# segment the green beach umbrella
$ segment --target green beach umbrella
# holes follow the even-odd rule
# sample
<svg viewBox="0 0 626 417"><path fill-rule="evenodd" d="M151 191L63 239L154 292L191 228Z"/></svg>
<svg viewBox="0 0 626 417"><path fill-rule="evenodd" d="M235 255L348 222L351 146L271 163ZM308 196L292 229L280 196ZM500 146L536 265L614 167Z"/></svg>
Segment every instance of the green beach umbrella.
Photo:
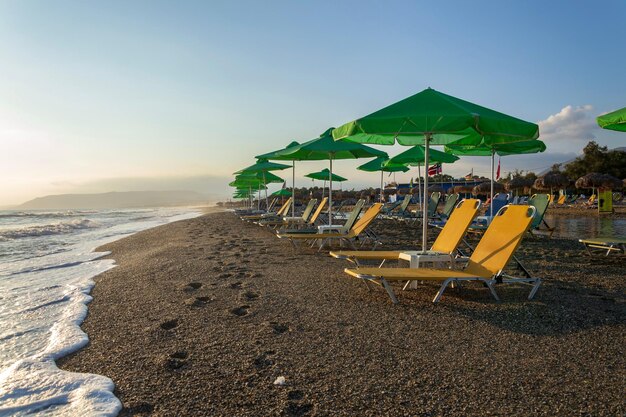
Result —
<svg viewBox="0 0 626 417"><path fill-rule="evenodd" d="M383 172L406 172L410 170L406 165L402 164L396 164L390 163L390 159L387 157L378 157L356 168L363 171L371 172L380 171L381 175L380 180L380 202L384 203L383 176Z"/></svg>
<svg viewBox="0 0 626 417"><path fill-rule="evenodd" d="M282 196L280 197L288 196L292 196L292 192L286 189L279 189L271 194L271 196Z"/></svg>
<svg viewBox="0 0 626 417"><path fill-rule="evenodd" d="M600 127L604 129L626 132L626 107L597 117L597 122Z"/></svg>
<svg viewBox="0 0 626 417"><path fill-rule="evenodd" d="M291 207L292 213L292 217L295 217L295 165L296 167L295 160L290 159L283 156L279 153L299 145L298 141L293 141L284 148L279 150L256 156L257 159L278 160L290 160L292 163L292 202Z"/></svg>
<svg viewBox="0 0 626 417"><path fill-rule="evenodd" d="M256 173L258 172L263 174L263 178L266 178L269 171L282 170L289 168L291 166L282 164L276 163L271 162L266 159L258 159L256 163L252 165L241 170L235 172L234 174L239 174ZM266 206L267 208L268 200L267 191L265 194ZM264 179L264 184L268 184L267 183ZM260 208L260 201L259 206Z"/></svg>
<svg viewBox="0 0 626 417"><path fill-rule="evenodd" d="M342 182L347 181L347 178L338 175L330 172L329 168L325 168L320 171L314 172L304 175L304 177L310 178L314 180L320 180L324 181L323 189L322 194L322 198L324 195L325 185L326 181L330 181L332 178L332 181Z"/></svg>
<svg viewBox="0 0 626 417"><path fill-rule="evenodd" d="M334 181L341 182L347 181L347 178L341 176L330 172L329 168L325 168L320 171L314 172L304 175L304 176L315 180L319 180L328 181L331 179Z"/></svg>
<svg viewBox="0 0 626 417"><path fill-rule="evenodd" d="M419 93L358 119L338 127L332 133L334 139L385 145L392 145L397 142L407 146L423 144L425 148L424 166L429 165L429 148L431 144L444 145L465 137L472 137L476 145L484 141L488 143L502 143L524 141L538 138L539 130L537 125L428 88ZM424 199L423 218L423 250L427 250L428 221L426 199ZM424 182L424 195L428 192L428 175Z"/></svg>
<svg viewBox="0 0 626 417"><path fill-rule="evenodd" d="M416 145L391 158L389 162L393 164L405 164L419 167L418 168L418 191L419 201L422 202L421 177L421 172L420 167L425 164L426 150L423 145ZM458 157L445 152L437 151L439 150L429 149L429 162L446 163L453 163L459 159ZM424 194L424 198L426 198L426 194Z"/></svg>
<svg viewBox="0 0 626 417"><path fill-rule="evenodd" d="M357 143L334 141L332 134L333 128L330 128L320 135L320 137L313 139L284 151L280 152L281 156L289 157L288 159L300 161L323 160L329 160L329 171L332 175L332 166L333 160L344 159L372 158L381 156L386 157L387 155L385 152ZM332 176L329 176L329 205L328 210L329 224L332 224Z"/></svg>
<svg viewBox="0 0 626 417"><path fill-rule="evenodd" d="M455 155L470 156L491 156L491 188L490 195L491 201L493 201L494 191L494 171L495 153L500 156L537 153L546 151L546 147L545 142L535 139L523 142L489 144L483 143L476 145L471 145L467 144L468 140L461 140L445 146L445 151ZM493 217L493 203L490 206L490 216Z"/></svg>

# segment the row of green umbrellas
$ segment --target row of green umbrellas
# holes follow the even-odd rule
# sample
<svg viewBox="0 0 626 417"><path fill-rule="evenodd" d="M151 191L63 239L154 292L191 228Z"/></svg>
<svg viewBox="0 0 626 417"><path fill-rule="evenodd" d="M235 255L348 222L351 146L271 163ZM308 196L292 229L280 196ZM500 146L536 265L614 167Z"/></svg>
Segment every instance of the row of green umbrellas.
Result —
<svg viewBox="0 0 626 417"><path fill-rule="evenodd" d="M268 154L260 155L258 163L236 173L241 174L249 172L263 172L263 184L267 183L267 171L292 168L295 182L295 161L329 160L328 178L330 183L329 202L329 222L332 222L332 163L338 159L377 158L358 168L367 171L381 171L381 183L383 172L405 171L408 165L428 167L431 162L452 162L459 157L450 154L465 155L486 155L539 152L546 148L538 139L539 133L537 125L428 88L419 93L334 129L329 129L318 137L301 144L293 143L282 149ZM413 147L392 159L385 153L364 144L391 145L396 144ZM428 222L428 210L424 206L422 238L423 248L427 250ZM446 152L430 150L430 145L446 145ZM292 165L274 164L268 160L292 161ZM428 175L424 175L424 197L428 188ZM422 198L422 204L427 205L427 198Z"/></svg>

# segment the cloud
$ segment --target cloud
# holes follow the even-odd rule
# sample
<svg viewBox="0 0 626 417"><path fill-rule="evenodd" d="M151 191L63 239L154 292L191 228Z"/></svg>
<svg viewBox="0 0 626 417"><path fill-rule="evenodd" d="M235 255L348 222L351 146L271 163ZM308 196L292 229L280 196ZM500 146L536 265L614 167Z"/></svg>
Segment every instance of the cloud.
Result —
<svg viewBox="0 0 626 417"><path fill-rule="evenodd" d="M593 106L589 105L575 106L571 105L567 105L557 113L549 116L544 120L538 122L541 134L540 139L544 141L548 147L549 151L571 152L573 150L581 152L584 145L591 140L595 140L599 129L595 120Z"/></svg>

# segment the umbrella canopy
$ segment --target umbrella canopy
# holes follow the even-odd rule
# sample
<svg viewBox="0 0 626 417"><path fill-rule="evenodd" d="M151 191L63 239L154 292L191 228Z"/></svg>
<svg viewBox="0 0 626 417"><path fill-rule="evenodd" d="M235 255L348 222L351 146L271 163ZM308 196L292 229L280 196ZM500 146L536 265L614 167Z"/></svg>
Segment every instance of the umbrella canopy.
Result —
<svg viewBox="0 0 626 417"><path fill-rule="evenodd" d="M391 160L387 157L378 157L356 168L368 172L380 171L380 202L384 203L383 176L383 172L406 172L410 170L406 165L402 164L395 164L388 162Z"/></svg>
<svg viewBox="0 0 626 417"><path fill-rule="evenodd" d="M536 179L533 186L539 190L551 190L556 187L564 187L569 185L570 181L568 177L563 174L559 172L550 172L545 175L541 177Z"/></svg>
<svg viewBox="0 0 626 417"><path fill-rule="evenodd" d="M476 186L472 189L472 193L476 195L480 194L484 194L489 195L491 192L491 188L492 190L491 184L487 182L485 182ZM504 191L505 189L504 185L503 185L499 183L495 183L493 187L495 191L500 192Z"/></svg>
<svg viewBox="0 0 626 417"><path fill-rule="evenodd" d="M594 173L590 173L578 179L575 184L576 188L603 188L612 189L621 188L623 185L623 181L617 178L607 174Z"/></svg>
<svg viewBox="0 0 626 417"><path fill-rule="evenodd" d="M603 115L597 117L597 121L598 125L604 129L614 130L619 131L626 132L626 107L607 114Z"/></svg>
<svg viewBox="0 0 626 417"><path fill-rule="evenodd" d="M534 185L534 181L525 178L519 177L517 177L512 179L507 183L505 187L507 191L532 187Z"/></svg>
<svg viewBox="0 0 626 417"><path fill-rule="evenodd" d="M280 189L271 194L271 196L292 196L292 192L286 189Z"/></svg>
<svg viewBox="0 0 626 417"><path fill-rule="evenodd" d="M293 141L282 149L271 152L261 155L256 156L257 159L278 160L291 160L292 164L292 193L291 195L293 203L291 206L292 212L292 217L295 217L295 165L295 160L289 159L288 157L284 157L281 153L282 152L289 149L299 145L298 141Z"/></svg>
<svg viewBox="0 0 626 417"><path fill-rule="evenodd" d="M248 173L240 174L235 177L235 181L241 182L254 181L259 181L266 184L275 183L281 183L285 181L285 180L275 175L270 172L252 172Z"/></svg>
<svg viewBox="0 0 626 417"><path fill-rule="evenodd" d="M292 164L292 189L291 195L293 202L291 206L292 216L295 217L295 206L296 208L295 199L295 160L290 159L281 157L280 153L284 151L299 145L299 142L293 141L284 148L277 150L264 154L255 156L257 159L276 160L291 160Z"/></svg>
<svg viewBox="0 0 626 417"><path fill-rule="evenodd" d="M414 145L423 143L425 147L425 167L429 162L429 145L451 143L461 138L473 137L474 143L486 142L490 144L523 141L535 139L539 136L539 130L536 124L524 121L466 101L442 93L429 88L414 95L354 121L344 124L333 131L333 136L336 140L343 139L364 143L391 144L397 142L403 145ZM427 250L428 217L426 203L424 198L422 234L423 238L423 250ZM424 192L428 190L428 178L426 175L424 183Z"/></svg>
<svg viewBox="0 0 626 417"><path fill-rule="evenodd" d="M386 157L378 157L356 168L363 171L372 172L378 171L385 172L406 172L410 169L404 164L395 164L390 162L390 158Z"/></svg>
<svg viewBox="0 0 626 417"><path fill-rule="evenodd" d="M333 128L329 128L317 138L285 150L280 152L281 156L285 157L289 160L303 161L304 160L329 160L330 173L332 173L332 161L338 159L352 159L382 157L388 157L385 152L357 143L334 141L332 134ZM332 224L332 176L329 176L330 180L329 193L329 204L328 208L329 224Z"/></svg>
<svg viewBox="0 0 626 417"><path fill-rule="evenodd" d="M416 166L417 165L424 165L425 157L425 149L423 145L415 145L407 150L391 158L389 163L396 164L404 164ZM434 149L429 149L429 162L452 163L456 161L460 158L459 157L446 152L442 152Z"/></svg>
<svg viewBox="0 0 626 417"><path fill-rule="evenodd" d="M546 147L545 143L537 139L508 143L489 143L482 141L477 144L472 144L473 137L471 135L445 146L445 151L456 155L471 156L491 156L491 184L495 186L494 175L494 157L496 153L500 156L523 154L537 153L545 151ZM493 201L494 191L493 186L490 193L490 197ZM490 216L493 217L493 205L490 205Z"/></svg>
<svg viewBox="0 0 626 417"><path fill-rule="evenodd" d="M419 201L422 201L421 180L421 174L420 167L425 164L426 148L422 145L416 145L390 159L390 163L414 165L418 167L418 189ZM429 149L429 161L443 163L452 163L458 160L459 157L447 153L432 149Z"/></svg>
<svg viewBox="0 0 626 417"><path fill-rule="evenodd" d="M259 172L263 174L263 179L268 175L266 175L269 171L280 170L290 168L290 166L282 164L270 162L265 159L258 159L256 163L252 165L241 170L235 172L234 174L239 174L254 173ZM265 195L266 207L268 203L268 196L266 191ZM263 184L268 184L265 180Z"/></svg>
<svg viewBox="0 0 626 417"><path fill-rule="evenodd" d="M341 182L347 181L347 178L340 176L336 174L332 174L328 168L325 168L320 171L310 173L303 176L316 180L329 181L332 177L332 181L336 181Z"/></svg>

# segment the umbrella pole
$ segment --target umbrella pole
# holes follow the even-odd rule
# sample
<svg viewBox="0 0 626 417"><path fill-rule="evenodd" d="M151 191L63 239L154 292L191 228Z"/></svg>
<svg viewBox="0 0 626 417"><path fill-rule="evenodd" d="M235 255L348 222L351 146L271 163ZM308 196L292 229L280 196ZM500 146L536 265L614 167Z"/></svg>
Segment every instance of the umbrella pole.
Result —
<svg viewBox="0 0 626 417"><path fill-rule="evenodd" d="M269 210L268 199L267 189L266 182L266 175L264 170L263 172L263 183L265 190L265 197L266 207L266 211Z"/></svg>
<svg viewBox="0 0 626 417"><path fill-rule="evenodd" d="M292 162L292 210L292 217L295 217L295 160L293 161Z"/></svg>
<svg viewBox="0 0 626 417"><path fill-rule="evenodd" d="M384 204L384 200L383 185L383 172L381 169L380 186L380 201L383 205Z"/></svg>
<svg viewBox="0 0 626 417"><path fill-rule="evenodd" d="M329 226L332 225L332 155L333 154L329 155L330 166L329 185L329 208L328 212L329 220Z"/></svg>
<svg viewBox="0 0 626 417"><path fill-rule="evenodd" d="M422 204L423 202L422 196L421 181L421 172L420 165L419 163L417 164L418 168L418 196L419 204Z"/></svg>
<svg viewBox="0 0 626 417"><path fill-rule="evenodd" d="M424 185L424 198L423 221L422 229L423 237L423 243L422 245L423 251L427 251L428 237L428 217L427 202L428 180L428 175L427 170L425 174ZM431 137L431 133L426 133L424 138L425 146L425 169L426 171L429 164L429 144Z"/></svg>
<svg viewBox="0 0 626 417"><path fill-rule="evenodd" d="M261 197L260 190L261 192L260 187L261 184L259 182L258 186L258 190L257 203L257 208L260 212L260 201Z"/></svg>
<svg viewBox="0 0 626 417"><path fill-rule="evenodd" d="M490 204L490 215L491 219L490 222L493 218L493 206L494 200L493 202L494 192L494 159L495 151L492 147L491 156L491 180L490 197L491 201Z"/></svg>

